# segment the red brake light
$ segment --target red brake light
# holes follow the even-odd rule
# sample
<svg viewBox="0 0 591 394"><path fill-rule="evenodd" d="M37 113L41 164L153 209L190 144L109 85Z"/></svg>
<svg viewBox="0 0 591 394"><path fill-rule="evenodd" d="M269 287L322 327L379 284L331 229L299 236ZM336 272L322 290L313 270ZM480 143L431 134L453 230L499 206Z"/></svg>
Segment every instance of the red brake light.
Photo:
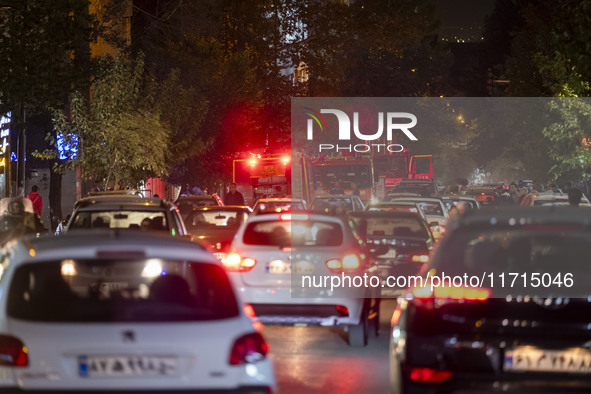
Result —
<svg viewBox="0 0 591 394"><path fill-rule="evenodd" d="M239 255L235 253L230 253L222 260L222 264L227 271L236 272L246 272L251 270L256 264L256 260L249 258L243 258Z"/></svg>
<svg viewBox="0 0 591 394"><path fill-rule="evenodd" d="M251 318L252 319L256 318L256 314L253 307L249 304L245 304L243 307L243 310L247 317Z"/></svg>
<svg viewBox="0 0 591 394"><path fill-rule="evenodd" d="M444 371L428 368L413 368L410 373L410 379L414 381L435 383L439 383L451 378L453 374L449 371Z"/></svg>
<svg viewBox="0 0 591 394"><path fill-rule="evenodd" d="M28 350L24 344L17 338L5 335L0 335L0 365L4 366L23 367L28 366Z"/></svg>
<svg viewBox="0 0 591 394"><path fill-rule="evenodd" d="M342 305L337 305L336 308L336 310L344 316L348 316L349 314L348 308Z"/></svg>
<svg viewBox="0 0 591 394"><path fill-rule="evenodd" d="M353 254L349 254L344 256L342 260L336 259L330 259L325 262L326 267L334 274L339 274L345 270L352 271L359 269L360 265L360 259L357 255Z"/></svg>
<svg viewBox="0 0 591 394"><path fill-rule="evenodd" d="M250 159L252 160L249 160L249 164L252 166L256 165L257 163L258 162L254 159Z"/></svg>
<svg viewBox="0 0 591 394"><path fill-rule="evenodd" d="M269 349L269 347L260 333L257 332L241 336L234 343L230 354L229 361L229 365L238 365L248 363L256 362L264 359Z"/></svg>

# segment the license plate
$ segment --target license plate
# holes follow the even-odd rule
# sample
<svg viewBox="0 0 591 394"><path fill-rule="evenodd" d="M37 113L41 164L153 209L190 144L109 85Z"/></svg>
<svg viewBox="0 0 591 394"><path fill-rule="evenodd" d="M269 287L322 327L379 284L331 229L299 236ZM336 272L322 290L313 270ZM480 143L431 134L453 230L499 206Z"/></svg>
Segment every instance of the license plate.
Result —
<svg viewBox="0 0 591 394"><path fill-rule="evenodd" d="M172 356L123 356L78 356L79 376L84 378L117 377L151 377L176 376L178 372L178 361L176 357Z"/></svg>
<svg viewBox="0 0 591 394"><path fill-rule="evenodd" d="M525 371L546 372L591 373L591 351L585 349L551 350L546 350L529 347L523 347L507 351L505 355L505 361L504 366L506 371Z"/></svg>
<svg viewBox="0 0 591 394"><path fill-rule="evenodd" d="M290 274L291 272L291 264L287 262L280 260L275 260L268 263L267 268L267 272L270 274Z"/></svg>
<svg viewBox="0 0 591 394"><path fill-rule="evenodd" d="M270 262L267 266L267 272L270 274L308 274L312 274L314 271L314 263L307 261L300 261L293 263L285 262L280 260L276 260Z"/></svg>
<svg viewBox="0 0 591 394"><path fill-rule="evenodd" d="M216 253L213 253L216 258L221 261L226 258L226 253L214 252Z"/></svg>
<svg viewBox="0 0 591 394"><path fill-rule="evenodd" d="M387 253L382 255L378 256L378 258L392 258L392 259L397 257L397 253L395 249L389 249Z"/></svg>

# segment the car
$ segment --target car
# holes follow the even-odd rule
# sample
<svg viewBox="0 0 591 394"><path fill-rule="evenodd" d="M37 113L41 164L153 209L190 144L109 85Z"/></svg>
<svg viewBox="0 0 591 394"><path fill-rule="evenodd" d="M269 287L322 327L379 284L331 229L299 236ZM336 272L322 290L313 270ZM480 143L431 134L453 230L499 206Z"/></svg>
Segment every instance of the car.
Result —
<svg viewBox="0 0 591 394"><path fill-rule="evenodd" d="M150 393L227 392L267 393L275 389L274 371L267 355L268 348L250 307L243 305L221 264L209 253L194 243L157 234L89 230L58 236L22 239L12 247L0 285L0 349L4 376L0 383L0 392L49 392L58 393L137 392Z"/></svg>
<svg viewBox="0 0 591 394"><path fill-rule="evenodd" d="M398 186L392 191L397 192L403 192L413 190L418 190L416 191L410 191L414 193L417 192L425 197L437 197L439 194L439 187L436 181L432 179L402 179Z"/></svg>
<svg viewBox="0 0 591 394"><path fill-rule="evenodd" d="M465 195L474 196L480 204L484 206L493 205L497 204L500 195L497 193L493 187L469 187L461 191L461 194Z"/></svg>
<svg viewBox="0 0 591 394"><path fill-rule="evenodd" d="M532 205L536 206L553 205L569 205L568 197L567 193L541 192L543 193L537 193L531 194L531 199ZM591 204L585 195L583 193L579 206L584 206L589 207Z"/></svg>
<svg viewBox="0 0 591 394"><path fill-rule="evenodd" d="M253 214L256 215L270 213L289 212L293 210L307 210L307 205L305 201L301 199L283 198L261 198L263 199L258 199L253 208Z"/></svg>
<svg viewBox="0 0 591 394"><path fill-rule="evenodd" d="M304 283L310 283L311 278L330 281L343 275L364 275L372 264L365 246L354 232L348 221L332 216L303 213L252 215L239 230L231 245L230 251L223 263L244 301L252 306L258 318L265 325L313 325L329 327L344 327L348 333L348 341L351 346L363 346L367 344L370 332L377 332L379 325L379 303L366 288L346 289L331 289L330 285L304 287Z"/></svg>
<svg viewBox="0 0 591 394"><path fill-rule="evenodd" d="M408 201L399 201L397 202L384 202L380 203L370 204L366 206L365 211L371 211L404 212L409 212L418 214L424 221L427 226L429 222L423 211L420 207L416 202Z"/></svg>
<svg viewBox="0 0 591 394"><path fill-rule="evenodd" d="M215 194L211 195L196 195L182 196L177 199L175 203L179 210L184 220L192 210L204 206L223 206L224 204L221 198Z"/></svg>
<svg viewBox="0 0 591 394"><path fill-rule="evenodd" d="M310 210L317 213L323 213L343 215L350 211L363 211L365 207L362 201L358 196L350 195L328 195L324 196L320 196L315 198L310 207Z"/></svg>
<svg viewBox="0 0 591 394"><path fill-rule="evenodd" d="M450 226L446 235L435 251L428 268L431 277L445 273L447 280L416 285L398 300L392 319L390 338L390 363L391 393L473 393L486 392L591 393L589 337L589 316L591 312L591 292L588 285L591 275L587 262L591 260L591 218L576 207L524 207L520 206L478 211L459 216ZM459 276L471 279L455 281ZM471 278L485 278L475 282Z"/></svg>
<svg viewBox="0 0 591 394"><path fill-rule="evenodd" d="M224 259L227 253L231 243L238 229L247 219L252 212L251 208L247 206L208 206L195 209L188 215L185 223L188 233L192 235L193 239L208 246L214 254L220 261Z"/></svg>
<svg viewBox="0 0 591 394"><path fill-rule="evenodd" d="M435 241L426 223L417 213L405 212L383 211L350 212L349 216L356 224L357 231L369 247L377 250L380 245L384 247L374 259L378 274L384 283L389 276L407 276L424 274L430 258L430 253ZM384 286L381 293L382 296L392 296L397 294L396 289Z"/></svg>
<svg viewBox="0 0 591 394"><path fill-rule="evenodd" d="M83 198L75 203L74 210L66 228L66 232L83 229L102 228L108 229L157 231L176 236L184 237L188 235L185 225L176 206L168 201L157 198L143 198L131 195L114 196L100 196Z"/></svg>
<svg viewBox="0 0 591 394"><path fill-rule="evenodd" d="M448 212L441 198L413 197L402 197L389 200L392 202L398 202L407 201L416 203L424 213L427 218L429 226L436 240L438 240L442 237L446 230L446 224L448 216Z"/></svg>
<svg viewBox="0 0 591 394"><path fill-rule="evenodd" d="M440 196L445 205L448 210L452 207L457 207L460 211L461 214L467 211L480 209L481 206L479 202L475 197L467 195L448 195Z"/></svg>

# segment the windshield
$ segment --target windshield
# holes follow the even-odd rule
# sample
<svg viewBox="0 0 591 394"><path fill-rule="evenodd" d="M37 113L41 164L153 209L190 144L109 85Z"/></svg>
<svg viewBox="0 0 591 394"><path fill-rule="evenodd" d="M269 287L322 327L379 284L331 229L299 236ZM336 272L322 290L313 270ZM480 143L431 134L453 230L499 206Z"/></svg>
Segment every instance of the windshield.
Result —
<svg viewBox="0 0 591 394"><path fill-rule="evenodd" d="M247 220L248 214L242 211L193 211L187 218L185 222L188 231L194 230L215 229L229 229L233 228L236 229Z"/></svg>
<svg viewBox="0 0 591 394"><path fill-rule="evenodd" d="M78 211L73 218L67 230L76 229L94 229L98 228L117 229L148 230L155 231L170 231L169 224L166 219L165 212L133 210L111 210L107 211Z"/></svg>
<svg viewBox="0 0 591 394"><path fill-rule="evenodd" d="M337 188L352 189L353 187L352 183L356 183L357 188L364 189L371 187L370 167L369 164L335 164L337 163L331 165L313 166L313 174L315 183L320 182L324 188L334 189Z"/></svg>
<svg viewBox="0 0 591 394"><path fill-rule="evenodd" d="M346 211L354 209L353 202L351 198L316 198L312 204L311 209L315 211L320 212Z"/></svg>
<svg viewBox="0 0 591 394"><path fill-rule="evenodd" d="M341 226L335 223L312 221L266 221L264 222L257 222L249 224L244 234L244 243L250 245L280 246L340 246L343 241L343 232Z"/></svg>
<svg viewBox="0 0 591 394"><path fill-rule="evenodd" d="M8 295L8 316L24 320L62 322L140 322L216 320L238 316L238 309L230 283L223 269L215 265L184 261L156 259L132 260L75 260L68 259L23 265L15 271Z"/></svg>
<svg viewBox="0 0 591 394"><path fill-rule="evenodd" d="M353 218L361 235L369 236L409 237L425 239L429 239L429 234L427 229L423 222L418 218L397 218L387 217L383 218L375 217L355 217Z"/></svg>

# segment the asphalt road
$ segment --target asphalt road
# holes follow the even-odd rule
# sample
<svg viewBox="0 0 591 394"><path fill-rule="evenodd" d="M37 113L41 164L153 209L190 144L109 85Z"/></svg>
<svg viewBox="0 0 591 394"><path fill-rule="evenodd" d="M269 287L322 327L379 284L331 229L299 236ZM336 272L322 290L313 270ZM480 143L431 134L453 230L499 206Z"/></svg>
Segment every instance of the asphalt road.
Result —
<svg viewBox="0 0 591 394"><path fill-rule="evenodd" d="M381 332L379 337L371 336L367 348L350 348L346 341L346 334L341 329L313 327L264 327L264 335L269 343L280 394L303 393L337 393L341 394L354 393L388 393L388 331L395 301L390 299L381 301Z"/></svg>

